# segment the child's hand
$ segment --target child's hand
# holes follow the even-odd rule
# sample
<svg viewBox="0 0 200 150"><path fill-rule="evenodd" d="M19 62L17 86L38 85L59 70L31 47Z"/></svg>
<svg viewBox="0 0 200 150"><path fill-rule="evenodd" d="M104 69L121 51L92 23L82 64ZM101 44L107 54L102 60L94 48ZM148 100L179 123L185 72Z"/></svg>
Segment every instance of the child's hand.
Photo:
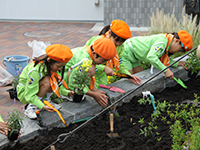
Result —
<svg viewBox="0 0 200 150"><path fill-rule="evenodd" d="M142 81L140 78L134 75L129 75L133 78L128 80L132 81L134 84L139 85L140 85Z"/></svg>
<svg viewBox="0 0 200 150"><path fill-rule="evenodd" d="M0 122L0 133L7 135L8 131L8 125L4 122Z"/></svg>
<svg viewBox="0 0 200 150"><path fill-rule="evenodd" d="M19 132L18 138L20 138L21 134L21 132ZM16 142L17 142L17 140L13 141Z"/></svg>
<svg viewBox="0 0 200 150"><path fill-rule="evenodd" d="M42 108L50 112L54 112L54 109L46 105Z"/></svg>
<svg viewBox="0 0 200 150"><path fill-rule="evenodd" d="M95 92L94 91L94 96L93 96L97 103L103 107L106 107L108 103L107 97L108 98L105 94L105 92L99 90Z"/></svg>
<svg viewBox="0 0 200 150"><path fill-rule="evenodd" d="M113 76L113 72L115 72L110 68L106 66L105 65L104 72L105 72L107 76Z"/></svg>
<svg viewBox="0 0 200 150"><path fill-rule="evenodd" d="M173 80L174 76L174 74L170 71L169 67L165 73L166 78Z"/></svg>
<svg viewBox="0 0 200 150"><path fill-rule="evenodd" d="M74 91L71 91L67 94L71 97L72 97L74 93Z"/></svg>
<svg viewBox="0 0 200 150"><path fill-rule="evenodd" d="M188 70L188 64L184 61L179 61L178 66L182 66L185 70Z"/></svg>

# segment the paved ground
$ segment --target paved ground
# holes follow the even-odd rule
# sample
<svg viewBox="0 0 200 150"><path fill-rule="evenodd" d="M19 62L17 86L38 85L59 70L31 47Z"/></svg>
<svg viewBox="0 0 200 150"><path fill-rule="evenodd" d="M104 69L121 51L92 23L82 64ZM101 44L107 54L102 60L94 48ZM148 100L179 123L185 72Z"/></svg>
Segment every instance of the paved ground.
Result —
<svg viewBox="0 0 200 150"><path fill-rule="evenodd" d="M28 46L27 42L35 40L40 41L45 41L43 42L50 41L52 45L57 43L66 45L70 48L74 48L76 47L83 46L87 40L93 36L98 34L100 27L95 23L83 23L73 22L75 23L69 22L0 22L0 60L3 61L4 57L11 55L25 55L31 58L32 54L32 49ZM5 87L0 87L0 113L5 120L7 116L7 110L16 108L19 109L25 105L18 101L14 105L14 100L10 99L9 94L6 90L12 88L10 85ZM142 34L142 32L138 30L139 31L132 31L132 36L137 36ZM1 61L1 66L6 69L6 68Z"/></svg>

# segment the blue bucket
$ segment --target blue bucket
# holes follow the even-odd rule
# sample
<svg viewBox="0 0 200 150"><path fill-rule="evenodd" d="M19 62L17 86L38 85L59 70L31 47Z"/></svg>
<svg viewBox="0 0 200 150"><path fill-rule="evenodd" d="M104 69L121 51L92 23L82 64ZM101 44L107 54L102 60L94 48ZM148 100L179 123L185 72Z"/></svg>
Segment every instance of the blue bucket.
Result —
<svg viewBox="0 0 200 150"><path fill-rule="evenodd" d="M31 59L27 56L19 55L9 55L11 56L6 56L3 61L3 63L9 73L15 76L20 75L18 74L22 74L21 73L24 68L28 63L30 60Z"/></svg>

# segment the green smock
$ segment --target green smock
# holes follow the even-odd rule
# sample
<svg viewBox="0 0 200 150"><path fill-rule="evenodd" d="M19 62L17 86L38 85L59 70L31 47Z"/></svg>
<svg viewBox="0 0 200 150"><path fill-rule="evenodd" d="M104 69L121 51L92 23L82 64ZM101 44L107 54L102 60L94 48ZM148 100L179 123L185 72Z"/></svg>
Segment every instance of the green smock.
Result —
<svg viewBox="0 0 200 150"><path fill-rule="evenodd" d="M25 104L29 104L30 103L36 106L41 109L45 106L43 102L40 100L36 94L39 92L39 82L42 78L46 76L46 69L45 72L42 72L42 71L44 68L44 64L38 63L34 68L34 64L36 63L30 63L25 67L20 75L19 79L19 83L17 86L17 96L20 101ZM68 94L69 91L66 88L64 92L61 93L65 93L66 92ZM58 91L61 92L60 90Z"/></svg>
<svg viewBox="0 0 200 150"><path fill-rule="evenodd" d="M124 46L124 54L122 58L127 67L128 70L133 70L131 69L140 65L140 61L145 61L143 62L149 63L159 70L162 70L166 68L166 66L161 62L159 58L166 53L165 49L168 41L165 35L166 34L155 34L157 35L145 36L141 36L133 37L125 41ZM174 60L170 58L170 64L174 62ZM176 63L172 66L177 67L178 67L178 63Z"/></svg>
<svg viewBox="0 0 200 150"><path fill-rule="evenodd" d="M96 65L95 81L95 86L98 90L99 86L99 84L107 85L108 84L106 72L105 74L104 69L106 65L107 64L99 64L101 65ZM126 66L123 61L122 57L124 53L124 44L123 44L119 46L118 45L116 49L119 57L119 71L117 72L126 74L130 75L130 72L128 71ZM91 39L86 42L86 46L89 46L93 44L96 39L103 38L100 36L93 36ZM114 66L113 67L114 69ZM114 70L115 72L115 69Z"/></svg>

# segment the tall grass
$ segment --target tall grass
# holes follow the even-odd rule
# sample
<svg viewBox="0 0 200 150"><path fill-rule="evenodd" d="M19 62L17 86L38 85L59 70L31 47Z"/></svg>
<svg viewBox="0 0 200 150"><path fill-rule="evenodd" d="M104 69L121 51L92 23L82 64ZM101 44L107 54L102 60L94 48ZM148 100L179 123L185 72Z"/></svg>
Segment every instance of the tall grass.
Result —
<svg viewBox="0 0 200 150"><path fill-rule="evenodd" d="M151 26L149 30L149 33L145 34L148 35L163 33L170 33L177 32L180 30L186 30L192 37L193 35L193 47L195 47L199 45L200 31L200 25L196 26L196 22L197 16L195 16L192 20L192 16L187 16L189 15L185 14L185 7L183 7L181 18L180 20L177 20L174 13L175 11L175 6L173 9L173 12L168 14L164 14L164 10L159 10L157 7L156 14L152 13L152 14L151 18L150 16Z"/></svg>

